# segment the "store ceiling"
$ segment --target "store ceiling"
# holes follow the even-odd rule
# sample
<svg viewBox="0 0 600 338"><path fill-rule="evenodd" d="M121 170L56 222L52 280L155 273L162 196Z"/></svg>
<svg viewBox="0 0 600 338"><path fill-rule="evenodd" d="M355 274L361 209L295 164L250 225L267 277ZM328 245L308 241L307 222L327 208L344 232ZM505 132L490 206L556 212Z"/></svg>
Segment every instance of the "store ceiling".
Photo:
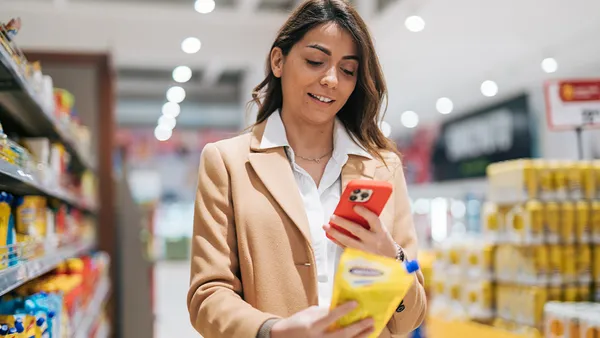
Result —
<svg viewBox="0 0 600 338"><path fill-rule="evenodd" d="M600 46L598 42L600 1L582 0L537 0L531 1L509 0L493 2L476 0L377 0L356 0L358 7L372 11L366 15L376 41L376 45L390 89L388 117L395 133L403 133L399 116L405 110L415 110L423 121L436 121L446 117L434 111L436 98L446 96L454 100L455 110L449 117L519 91L539 87L547 77L600 76ZM119 88L121 97L137 96L130 90L138 85L157 96L153 103L163 100L171 69L183 63L197 72L198 83L194 84L200 109L206 99L214 110L217 104L239 113L221 116L239 121L244 100L248 99L251 88L261 80L264 60L277 30L284 21L293 3L287 0L217 0L217 9L206 16L193 11L193 1L153 0L37 0L5 0L0 2L0 12L22 17L24 25L18 41L23 46L38 49L92 51L111 51L116 67L121 70ZM216 81L214 92L200 80L208 69L214 73L236 71L237 86L224 85ZM188 36L196 36L202 40L202 50L194 55L183 54L180 47L181 41ZM426 23L425 31L411 34L404 26L404 18L416 14L421 15ZM484 98L478 90L481 82L488 79L495 80L500 87L499 98ZM549 75L540 70L541 59L553 56L559 61L559 72ZM152 84L142 84L136 74L148 72L157 77ZM233 106L230 97L239 97Z"/></svg>

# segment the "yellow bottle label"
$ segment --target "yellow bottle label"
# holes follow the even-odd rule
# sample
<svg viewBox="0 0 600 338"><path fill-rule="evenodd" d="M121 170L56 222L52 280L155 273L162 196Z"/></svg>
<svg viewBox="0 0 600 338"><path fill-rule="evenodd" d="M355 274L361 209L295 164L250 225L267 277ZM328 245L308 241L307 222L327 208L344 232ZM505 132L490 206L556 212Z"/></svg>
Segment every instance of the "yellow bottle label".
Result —
<svg viewBox="0 0 600 338"><path fill-rule="evenodd" d="M536 169L531 161L526 161L523 166L523 171L524 185L526 196L530 199L536 199L538 194L538 182L536 173Z"/></svg>
<svg viewBox="0 0 600 338"><path fill-rule="evenodd" d="M550 245L549 248L549 255L551 272L550 277L550 283L553 285L561 284L563 281L563 259L562 250L561 246L557 245Z"/></svg>
<svg viewBox="0 0 600 338"><path fill-rule="evenodd" d="M579 245L576 250L577 250L577 255L573 258L577 260L577 272L578 278L577 282L585 284L589 284L592 280L592 254L590 246L586 245Z"/></svg>
<svg viewBox="0 0 600 338"><path fill-rule="evenodd" d="M594 178L594 174L591 162L587 161L580 163L580 167L582 179L582 183L583 197L586 199L590 200L594 198L596 186Z"/></svg>
<svg viewBox="0 0 600 338"><path fill-rule="evenodd" d="M544 219L545 227L545 234L546 242L550 244L558 244L560 239L560 208L558 203L554 202L547 202L545 205L545 215Z"/></svg>
<svg viewBox="0 0 600 338"><path fill-rule="evenodd" d="M529 241L527 242L536 244L538 243L542 243L543 239L544 226L543 207L542 203L538 201L530 201L526 204L527 220L527 224Z"/></svg>
<svg viewBox="0 0 600 338"><path fill-rule="evenodd" d="M564 266L563 276L564 282L569 283L574 283L577 279L577 264L578 260L575 254L576 254L575 245L565 245L563 249L563 254Z"/></svg>
<svg viewBox="0 0 600 338"><path fill-rule="evenodd" d="M593 262L592 271L593 278L595 283L600 284L600 246L596 245L593 249L592 253L593 257L592 264Z"/></svg>
<svg viewBox="0 0 600 338"><path fill-rule="evenodd" d="M567 195L569 185L568 180L568 173L571 169L568 162L562 162L553 167L553 174L555 185L555 193L556 199L561 200L566 200L568 193Z"/></svg>
<svg viewBox="0 0 600 338"><path fill-rule="evenodd" d="M569 197L574 200L578 200L583 198L583 173L581 167L579 163L566 163L564 167L566 171L568 187Z"/></svg>
<svg viewBox="0 0 600 338"><path fill-rule="evenodd" d="M590 302L591 290L589 283L588 285L583 285L579 286L578 291L578 302Z"/></svg>
<svg viewBox="0 0 600 338"><path fill-rule="evenodd" d="M547 164L543 163L539 163L538 169L537 169L540 186L540 197L545 200L549 199L553 199L555 195L555 185L553 177L553 172L551 168Z"/></svg>
<svg viewBox="0 0 600 338"><path fill-rule="evenodd" d="M590 209L590 204L585 201L580 201L576 203L576 241L579 243L589 243L591 235L590 218L591 214Z"/></svg>
<svg viewBox="0 0 600 338"><path fill-rule="evenodd" d="M592 242L596 244L600 244L600 201L593 201L591 205L591 210L590 225L592 236Z"/></svg>
<svg viewBox="0 0 600 338"><path fill-rule="evenodd" d="M564 293L566 303L567 302L576 302L578 298L578 288L573 286L568 286L570 287L566 287Z"/></svg>
<svg viewBox="0 0 600 338"><path fill-rule="evenodd" d="M575 242L575 205L571 202L563 202L561 205L561 235L560 242L567 244L571 244Z"/></svg>
<svg viewBox="0 0 600 338"><path fill-rule="evenodd" d="M562 288L560 287L551 287L549 288L548 289L548 300L551 301L562 301L563 299L562 292Z"/></svg>

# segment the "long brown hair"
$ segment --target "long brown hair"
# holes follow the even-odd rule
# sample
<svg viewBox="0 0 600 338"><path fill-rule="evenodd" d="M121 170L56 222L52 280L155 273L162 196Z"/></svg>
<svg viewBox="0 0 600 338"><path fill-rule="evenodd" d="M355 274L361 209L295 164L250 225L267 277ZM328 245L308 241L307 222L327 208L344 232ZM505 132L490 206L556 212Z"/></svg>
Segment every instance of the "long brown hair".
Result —
<svg viewBox="0 0 600 338"><path fill-rule="evenodd" d="M395 144L383 135L379 127L378 123L385 113L383 107L384 99L387 107L387 87L371 36L365 23L354 8L344 0L307 0L294 11L279 31L271 49L277 47L281 48L283 55L287 56L294 45L301 40L308 31L322 24L333 22L351 34L359 50L359 67L356 87L346 103L336 115L351 135L370 153L385 162L380 152L382 150L398 153ZM281 80L274 75L271 68L270 52L266 64L266 77L254 90L252 94L253 100L249 102L258 104L259 109L255 125L267 120L271 114L282 108L283 98Z"/></svg>

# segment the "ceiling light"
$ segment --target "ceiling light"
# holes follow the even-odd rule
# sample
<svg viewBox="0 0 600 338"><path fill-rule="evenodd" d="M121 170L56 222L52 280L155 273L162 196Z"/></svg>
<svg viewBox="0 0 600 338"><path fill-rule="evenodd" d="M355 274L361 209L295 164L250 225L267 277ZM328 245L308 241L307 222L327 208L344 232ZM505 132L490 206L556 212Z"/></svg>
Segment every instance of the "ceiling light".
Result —
<svg viewBox="0 0 600 338"><path fill-rule="evenodd" d="M165 126L159 125L155 128L154 132L155 138L160 141L167 141L172 135L172 129L166 128Z"/></svg>
<svg viewBox="0 0 600 338"><path fill-rule="evenodd" d="M181 109L179 104L174 102L167 102L163 105L162 110L162 114L167 116L176 117L180 114Z"/></svg>
<svg viewBox="0 0 600 338"><path fill-rule="evenodd" d="M553 58L546 58L541 62L541 66L544 72L548 73L552 73L556 72L558 68L558 64L556 60Z"/></svg>
<svg viewBox="0 0 600 338"><path fill-rule="evenodd" d="M176 86L172 86L174 87L169 88L166 94L166 97L168 101L176 103L180 103L184 100L186 95L185 91L182 87Z"/></svg>
<svg viewBox="0 0 600 338"><path fill-rule="evenodd" d="M417 114L413 111L405 111L401 116L401 121L403 125L407 128L414 128L418 125L419 121L419 118Z"/></svg>
<svg viewBox="0 0 600 338"><path fill-rule="evenodd" d="M436 108L440 114L448 114L452 112L454 107L453 108L453 103L449 98L443 97L437 100L436 104Z"/></svg>
<svg viewBox="0 0 600 338"><path fill-rule="evenodd" d="M409 16L405 21L405 25L408 30L412 32L418 32L422 31L425 27L425 21L419 16Z"/></svg>
<svg viewBox="0 0 600 338"><path fill-rule="evenodd" d="M483 95L487 97L491 97L495 96L498 92L498 88L497 84L493 81L489 80L485 80L481 85L481 88L480 88Z"/></svg>
<svg viewBox="0 0 600 338"><path fill-rule="evenodd" d="M174 69L174 70L172 74L174 81L178 82L179 83L184 83L190 80L192 76L192 71L189 67L185 66L179 66Z"/></svg>
<svg viewBox="0 0 600 338"><path fill-rule="evenodd" d="M216 5L214 0L197 0L194 7L196 11L203 14L207 14L213 11L214 10Z"/></svg>
<svg viewBox="0 0 600 338"><path fill-rule="evenodd" d="M184 39L181 45L182 50L186 53L189 54L193 54L198 52L201 48L201 41L197 38L193 37L189 37L185 39Z"/></svg>
<svg viewBox="0 0 600 338"><path fill-rule="evenodd" d="M391 126L388 122L384 121L383 120L380 124L380 129L384 135L385 137L389 137L391 133Z"/></svg>
<svg viewBox="0 0 600 338"><path fill-rule="evenodd" d="M166 115L162 115L158 120L158 125L161 126L162 126L168 129L174 129L176 125L176 120L174 117Z"/></svg>

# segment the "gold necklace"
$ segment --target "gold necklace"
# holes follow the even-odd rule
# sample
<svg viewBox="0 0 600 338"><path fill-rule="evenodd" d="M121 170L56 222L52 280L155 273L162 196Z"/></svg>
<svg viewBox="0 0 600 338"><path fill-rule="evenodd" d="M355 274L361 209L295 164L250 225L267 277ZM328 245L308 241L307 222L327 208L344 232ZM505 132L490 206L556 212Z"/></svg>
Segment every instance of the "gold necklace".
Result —
<svg viewBox="0 0 600 338"><path fill-rule="evenodd" d="M331 150L329 151L320 157L316 158L310 158L304 157L300 155L296 154L297 157L299 157L304 160L313 162L320 163L320 161L332 152Z"/></svg>

